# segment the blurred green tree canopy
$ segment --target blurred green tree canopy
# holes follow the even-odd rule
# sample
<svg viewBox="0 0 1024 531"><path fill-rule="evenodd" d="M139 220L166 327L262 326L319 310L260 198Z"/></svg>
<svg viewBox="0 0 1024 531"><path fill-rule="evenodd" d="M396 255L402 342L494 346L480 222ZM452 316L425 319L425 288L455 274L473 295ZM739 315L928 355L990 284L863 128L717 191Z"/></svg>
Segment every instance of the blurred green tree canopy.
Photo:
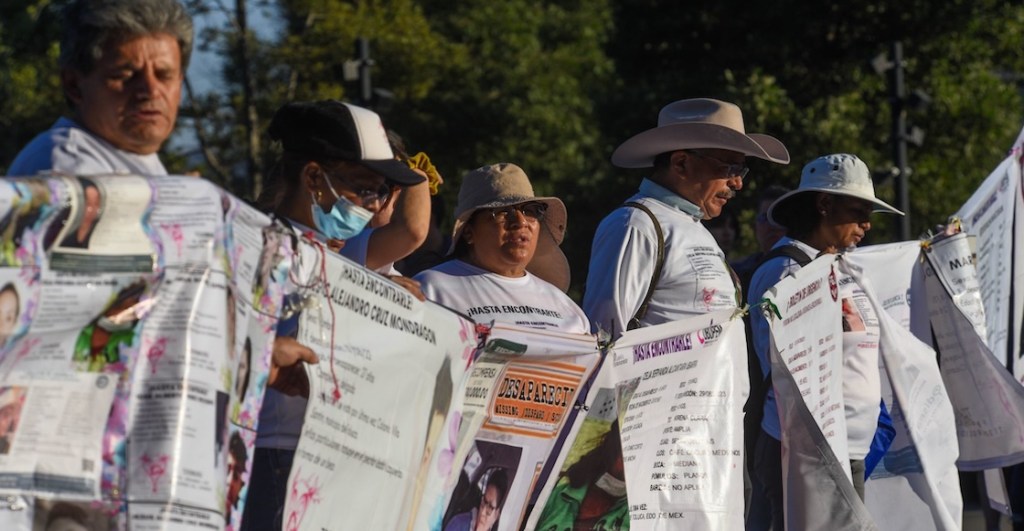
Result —
<svg viewBox="0 0 1024 531"><path fill-rule="evenodd" d="M583 284L592 234L599 220L634 191L644 172L614 169L607 160L618 142L655 125L658 109L668 102L689 97L716 97L737 103L743 109L747 130L777 135L788 147L794 162L785 167L754 160L744 190L733 203L744 227L736 257L753 250L752 221L757 192L769 184L796 185L803 163L828 152L853 152L881 173L892 167L887 81L869 63L898 39L904 46L907 86L930 94L930 107L909 113L908 120L926 131L923 146L910 148L912 229L915 234L947 219L1005 155L1024 122L1021 88L1024 71L1024 5L994 0L855 0L827 3L780 0L757 4L735 0L558 0L457 0L234 0L186 0L186 5L197 15L219 10L229 22L197 34L197 47L217 52L224 60L216 91L183 98L179 136L202 139L206 158L167 153L170 168L180 171L196 169L245 198L255 194L246 163L251 157L265 168L276 154L264 131L275 109L288 100L355 97L359 89L344 77L344 61L354 58L354 39L365 36L371 43L374 85L393 92L391 105L378 108L388 126L403 135L411 152L427 151L446 179L443 194L451 211L462 173L489 162L511 161L525 168L539 193L560 196L568 205L571 227L564 247L573 267L576 294ZM64 111L56 70L59 1L10 0L0 10L0 126L0 169L7 165L21 146ZM241 13L267 9L281 25L277 34L257 36ZM891 223L879 218L872 241L889 241ZM880 182L877 193L892 201L891 184Z"/></svg>

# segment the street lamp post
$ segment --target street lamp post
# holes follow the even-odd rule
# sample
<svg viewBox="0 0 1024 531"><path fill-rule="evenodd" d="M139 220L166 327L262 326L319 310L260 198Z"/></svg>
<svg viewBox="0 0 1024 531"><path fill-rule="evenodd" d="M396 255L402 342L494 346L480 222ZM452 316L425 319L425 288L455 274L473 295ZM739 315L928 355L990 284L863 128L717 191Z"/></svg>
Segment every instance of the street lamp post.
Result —
<svg viewBox="0 0 1024 531"><path fill-rule="evenodd" d="M892 44L891 50L893 66L890 71L890 104L892 128L891 135L893 147L893 159L897 172L894 183L898 208L906 214L899 218L899 241L905 241L910 239L909 170L907 159L906 124L905 98L906 94L904 79L903 56L902 43L897 41Z"/></svg>
<svg viewBox="0 0 1024 531"><path fill-rule="evenodd" d="M886 176L891 175L894 180L894 190L898 207L906 215L901 217L897 227L896 235L902 242L910 239L910 223L909 178L912 172L908 162L907 146L908 142L917 146L923 145L924 131L916 126L907 129L907 110L923 110L930 102L930 98L924 91L914 90L908 96L904 78L904 61L902 43L897 41L892 43L891 52L891 61L884 53L877 56L871 62L873 68L880 75L888 72L889 100L891 115L891 126L890 141L892 145L894 166L887 172L881 172Z"/></svg>

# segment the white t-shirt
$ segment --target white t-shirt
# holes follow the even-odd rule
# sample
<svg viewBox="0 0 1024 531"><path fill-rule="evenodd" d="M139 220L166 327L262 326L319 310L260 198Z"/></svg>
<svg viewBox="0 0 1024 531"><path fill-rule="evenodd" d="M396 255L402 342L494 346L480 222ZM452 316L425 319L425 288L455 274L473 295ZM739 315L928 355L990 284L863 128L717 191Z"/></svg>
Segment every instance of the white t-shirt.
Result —
<svg viewBox="0 0 1024 531"><path fill-rule="evenodd" d="M663 267L645 317L639 321L642 326L655 325L738 306L738 286L726 261L725 255L698 217L641 192L628 200L646 205L658 220L665 238ZM657 260L658 240L651 218L642 210L631 207L621 207L609 214L600 224L595 234L583 306L593 323L616 336L624 332L641 305L651 282Z"/></svg>
<svg viewBox="0 0 1024 531"><path fill-rule="evenodd" d="M590 332L589 321L580 307L556 287L527 272L524 276L515 278L499 275L459 260L451 260L414 276L420 283L424 294L428 299L457 311L471 318L478 323L487 324L493 321L549 330L585 334Z"/></svg>
<svg viewBox="0 0 1024 531"><path fill-rule="evenodd" d="M50 129L38 135L21 150L7 170L9 176L27 176L34 175L42 171L57 171L77 175L118 174L151 175L166 175L167 173L157 154L139 155L121 150L89 132L70 119L61 116Z"/></svg>

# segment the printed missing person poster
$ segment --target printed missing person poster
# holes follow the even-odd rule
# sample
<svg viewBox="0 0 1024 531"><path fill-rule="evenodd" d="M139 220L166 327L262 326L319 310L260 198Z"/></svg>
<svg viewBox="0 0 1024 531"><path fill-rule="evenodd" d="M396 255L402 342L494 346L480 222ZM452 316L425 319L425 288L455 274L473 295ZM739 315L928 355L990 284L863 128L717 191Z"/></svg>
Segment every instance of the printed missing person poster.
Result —
<svg viewBox="0 0 1024 531"><path fill-rule="evenodd" d="M144 273L153 271L156 252L143 224L150 209L153 192L150 181L142 177L120 175L116 176L94 176L72 179L67 202L54 222L54 228L61 226L50 255L50 267L56 270L87 272L125 273L130 272Z"/></svg>
<svg viewBox="0 0 1024 531"><path fill-rule="evenodd" d="M1024 316L1024 290L1010 288L1024 284L1024 197L1021 193L1021 147L1018 143L1008 156L982 183L955 215L961 220L964 231L977 237L976 264L979 287L984 304L986 318L987 344L998 363L1009 367L1018 382L1024 382L1024 365L1021 361L1021 333Z"/></svg>
<svg viewBox="0 0 1024 531"><path fill-rule="evenodd" d="M991 354L985 343L986 319L968 235L962 233L932 243L927 250L925 272L928 290L928 304L939 353L942 377L955 411L959 444L958 468L962 470L982 470L1004 467L1024 461L1024 388Z"/></svg>
<svg viewBox="0 0 1024 531"><path fill-rule="evenodd" d="M595 336L569 334L496 323L486 331L487 339L463 390L463 399L458 416L458 436L452 441L450 467L442 467L437 471L447 475L447 491L443 501L426 521L430 529L460 530L474 521L501 530L520 530L528 515L530 494L542 485L542 474L554 448L580 398L581 391L600 359Z"/></svg>
<svg viewBox="0 0 1024 531"><path fill-rule="evenodd" d="M323 261L322 276L314 274L307 290L301 292L308 300L299 319L299 342L309 346L318 354L319 364L308 366L309 396L304 423L291 473L283 520L285 529L337 530L348 529L403 529L412 509L412 500L423 480L418 472L437 444L455 387L465 370L464 352L475 347L476 337L464 333L466 325L460 316L438 306L418 301L404 288L340 256L312 251L315 245L303 244L304 256Z"/></svg>
<svg viewBox="0 0 1024 531"><path fill-rule="evenodd" d="M736 354L746 351L743 322L733 310L724 310L680 321L628 331L616 342L607 359L615 385L622 458L631 530L678 528L719 530L742 529L744 520L742 408L749 391L745 356Z"/></svg>
<svg viewBox="0 0 1024 531"><path fill-rule="evenodd" d="M872 519L854 489L851 467L850 427L847 416L849 412L846 385L853 376L846 373L844 347L849 340L851 348L874 349L875 398L872 405L876 418L878 409L878 368L877 321L865 306L865 301L850 278L839 275L835 254L816 259L765 292L772 306L766 311L771 332L772 381L778 406L782 448L782 476L785 495L785 520L787 529L875 529Z"/></svg>

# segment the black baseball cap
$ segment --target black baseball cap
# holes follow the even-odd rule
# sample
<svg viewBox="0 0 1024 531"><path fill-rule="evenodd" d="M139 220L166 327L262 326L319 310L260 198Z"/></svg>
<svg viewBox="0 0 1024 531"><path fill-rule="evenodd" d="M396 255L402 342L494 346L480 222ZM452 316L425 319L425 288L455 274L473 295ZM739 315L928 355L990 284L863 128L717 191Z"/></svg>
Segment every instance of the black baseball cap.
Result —
<svg viewBox="0 0 1024 531"><path fill-rule="evenodd" d="M423 176L413 171L404 163L396 159L390 147L384 127L378 114L368 109L335 100L320 100L322 101L288 103L278 109L269 127L269 135L273 140L281 142L285 151L317 158L340 159L357 163L379 174L395 184L405 186L418 184L426 180Z"/></svg>

